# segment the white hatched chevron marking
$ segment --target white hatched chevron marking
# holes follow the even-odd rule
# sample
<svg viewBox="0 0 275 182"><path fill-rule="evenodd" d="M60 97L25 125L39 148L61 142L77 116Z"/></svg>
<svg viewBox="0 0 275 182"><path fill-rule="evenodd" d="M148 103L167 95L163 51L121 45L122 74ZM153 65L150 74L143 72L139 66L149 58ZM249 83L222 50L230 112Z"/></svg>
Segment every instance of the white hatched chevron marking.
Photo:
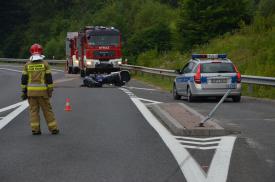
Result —
<svg viewBox="0 0 275 182"><path fill-rule="evenodd" d="M3 128L11 121L22 112L26 109L29 105L27 101L24 101L17 103L7 107L0 109L0 113L3 112L13 109L16 109L14 110L6 116L1 119L0 122L0 131Z"/></svg>
<svg viewBox="0 0 275 182"><path fill-rule="evenodd" d="M215 138L197 138L187 137L173 136L158 120L142 102L138 98L134 98L130 97L132 101L150 125L154 128L161 138L173 155L186 179L187 182L226 182L230 163L231 156L236 137L237 136L226 136ZM204 171L201 167L181 143L178 139L185 139L197 141L211 141L219 139L219 145L211 148L216 149L216 150L207 174ZM211 147L200 147L192 146L203 150Z"/></svg>
<svg viewBox="0 0 275 182"><path fill-rule="evenodd" d="M221 141L211 142L201 142L187 141L182 140L178 142L186 144L204 145L208 145L219 144L220 142Z"/></svg>
<svg viewBox="0 0 275 182"><path fill-rule="evenodd" d="M184 148L194 149L203 150L210 150L217 149L217 146L204 147L198 146L183 145L182 145Z"/></svg>
<svg viewBox="0 0 275 182"><path fill-rule="evenodd" d="M181 137L177 136L176 138L184 148L196 149L203 150L209 150L216 149L218 148L221 141L222 137L216 137L204 138L186 137ZM208 145L215 145L213 146L206 146Z"/></svg>
<svg viewBox="0 0 275 182"><path fill-rule="evenodd" d="M216 137L202 138L188 137L180 136L176 136L176 139L184 139L191 140L202 141L217 140L221 140L222 137Z"/></svg>

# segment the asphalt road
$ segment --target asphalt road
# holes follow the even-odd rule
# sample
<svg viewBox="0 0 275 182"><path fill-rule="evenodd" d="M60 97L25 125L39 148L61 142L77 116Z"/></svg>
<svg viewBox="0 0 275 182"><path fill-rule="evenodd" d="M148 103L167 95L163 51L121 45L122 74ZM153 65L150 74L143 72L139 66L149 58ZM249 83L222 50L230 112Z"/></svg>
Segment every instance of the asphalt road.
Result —
<svg viewBox="0 0 275 182"><path fill-rule="evenodd" d="M161 181L183 182L187 181L194 182L200 181L194 178L186 180L187 172L181 169L186 165L187 169L194 166L188 166L189 158L179 164L177 156L166 141L159 123L155 123L156 128L148 121L146 113L138 107L137 103L132 101L136 98L141 98L144 103L165 102L175 102L172 98L171 94L154 88L134 80L127 84L124 91L118 88L110 86L103 88L81 88L81 79L74 75L65 75L59 67L54 71L55 90L52 100L54 110L61 132L58 136L50 135L45 125L44 119L42 119L42 136L32 136L28 122L28 114L27 109L21 113L0 131L0 182L27 181L52 181L93 181L104 182L114 181L118 182L122 181L163 182ZM239 125L242 131L241 135L236 138L228 171L227 182L271 182L275 181L275 133L272 129L275 129L275 102L245 98L239 103L234 103L228 100L219 109L214 117L228 125ZM20 102L20 73L21 67L14 65L4 65L0 64L0 82L1 86L0 109L11 105ZM202 150L186 149L201 168L205 173L205 181L211 181L207 173L212 168L222 168L224 155L221 155L217 167L210 163L216 154L214 150ZM212 100L205 100L189 103L184 100L177 101L188 105L203 114L207 114L217 102ZM65 101L68 96L71 100L72 112L64 112ZM0 112L0 125L3 119L10 111ZM192 175L196 176L196 170Z"/></svg>
<svg viewBox="0 0 275 182"><path fill-rule="evenodd" d="M237 182L247 181L254 182L271 182L275 181L275 131L275 100L258 99L247 97L242 97L242 101L239 103L232 102L231 99L227 99L216 112L213 117L221 122L225 126L231 126L240 128L242 133L238 137L235 144L232 156L228 177L228 181ZM149 85L136 81L132 81L126 86L139 97L160 102L180 102L185 104L196 110L206 116L214 107L218 101L214 99L199 99L192 103L189 103L185 97L178 101L173 100L171 93L157 89ZM156 90L143 90L139 88L154 89ZM198 161L204 161L201 157Z"/></svg>

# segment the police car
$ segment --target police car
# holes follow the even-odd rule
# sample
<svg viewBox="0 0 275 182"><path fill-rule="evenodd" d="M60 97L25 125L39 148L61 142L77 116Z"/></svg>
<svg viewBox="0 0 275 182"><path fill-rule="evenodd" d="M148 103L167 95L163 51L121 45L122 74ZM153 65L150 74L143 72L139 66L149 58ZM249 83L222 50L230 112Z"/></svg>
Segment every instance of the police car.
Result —
<svg viewBox="0 0 275 182"><path fill-rule="evenodd" d="M176 70L180 75L175 78L173 86L173 95L174 99L179 100L182 96L186 96L188 101L191 102L193 101L195 97L207 97L211 96L220 97L224 95L230 88L232 93L227 97L231 97L234 102L240 102L241 98L241 75L234 64L227 58L226 54L192 54L192 59L180 70Z"/></svg>

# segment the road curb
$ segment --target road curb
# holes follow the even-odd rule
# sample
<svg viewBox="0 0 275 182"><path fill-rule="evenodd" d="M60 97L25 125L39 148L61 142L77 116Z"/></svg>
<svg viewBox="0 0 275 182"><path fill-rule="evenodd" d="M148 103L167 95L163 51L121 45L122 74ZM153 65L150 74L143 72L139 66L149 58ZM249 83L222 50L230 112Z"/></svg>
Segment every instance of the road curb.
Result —
<svg viewBox="0 0 275 182"><path fill-rule="evenodd" d="M231 134L239 134L240 132L239 127L229 127L220 125L221 122L215 119L211 119L206 122L204 127L198 127L199 123L204 117L204 116L188 106L182 103L159 103L161 104L156 104L148 106L149 108L156 117L163 122L166 126L174 135L185 136L221 136Z"/></svg>

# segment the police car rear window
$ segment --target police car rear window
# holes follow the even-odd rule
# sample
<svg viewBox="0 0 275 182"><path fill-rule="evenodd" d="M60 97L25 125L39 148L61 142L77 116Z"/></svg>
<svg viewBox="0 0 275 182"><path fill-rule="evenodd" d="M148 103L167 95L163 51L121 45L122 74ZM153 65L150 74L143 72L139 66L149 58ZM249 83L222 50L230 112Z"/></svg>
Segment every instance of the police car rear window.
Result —
<svg viewBox="0 0 275 182"><path fill-rule="evenodd" d="M235 71L234 67L232 63L203 63L205 64L201 64L201 73L235 73Z"/></svg>

